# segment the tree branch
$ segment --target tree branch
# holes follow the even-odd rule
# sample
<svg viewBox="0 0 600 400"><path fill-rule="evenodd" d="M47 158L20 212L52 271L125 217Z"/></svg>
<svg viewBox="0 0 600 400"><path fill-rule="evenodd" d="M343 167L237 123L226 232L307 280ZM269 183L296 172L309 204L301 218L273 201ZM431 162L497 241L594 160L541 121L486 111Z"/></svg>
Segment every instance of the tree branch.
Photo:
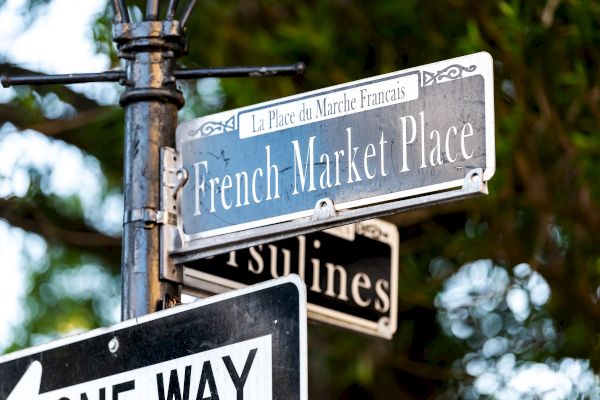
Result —
<svg viewBox="0 0 600 400"><path fill-rule="evenodd" d="M8 198L10 199L0 199L0 218L6 221L11 225L41 236L50 243L55 242L97 257L117 272L120 262L121 240L90 229L81 222L67 217L63 217L58 222L56 216L50 216L39 207L32 205L29 201L22 199Z"/></svg>

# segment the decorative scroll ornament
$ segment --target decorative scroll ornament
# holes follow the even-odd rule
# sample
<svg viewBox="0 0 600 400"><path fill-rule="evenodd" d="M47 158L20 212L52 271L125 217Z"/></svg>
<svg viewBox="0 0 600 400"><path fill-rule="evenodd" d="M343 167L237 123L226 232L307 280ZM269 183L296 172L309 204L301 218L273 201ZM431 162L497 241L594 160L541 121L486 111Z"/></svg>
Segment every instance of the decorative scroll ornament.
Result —
<svg viewBox="0 0 600 400"><path fill-rule="evenodd" d="M425 71L423 71L424 82L423 86L431 85L435 83L439 83L444 80L451 80L458 79L462 78L464 72L474 72L477 67L476 65L472 65L468 67L464 67L460 65L455 64L447 67L435 73L436 74Z"/></svg>
<svg viewBox="0 0 600 400"><path fill-rule="evenodd" d="M224 122L220 122L210 121L206 122L196 131L191 134L192 137L198 134L198 133L202 136L207 136L217 134L232 132L237 130L236 124L236 120L235 115Z"/></svg>
<svg viewBox="0 0 600 400"><path fill-rule="evenodd" d="M359 222L357 225L357 233L367 237L373 239L388 238L388 234L381 229L378 225L369 223L368 220L364 222Z"/></svg>

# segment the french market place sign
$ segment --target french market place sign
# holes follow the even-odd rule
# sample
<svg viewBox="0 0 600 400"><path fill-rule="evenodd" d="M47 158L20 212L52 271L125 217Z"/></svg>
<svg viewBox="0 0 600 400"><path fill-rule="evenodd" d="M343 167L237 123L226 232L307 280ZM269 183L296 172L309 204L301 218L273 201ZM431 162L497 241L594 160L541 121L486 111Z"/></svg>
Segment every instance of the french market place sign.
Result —
<svg viewBox="0 0 600 400"><path fill-rule="evenodd" d="M177 196L180 240L171 254L178 263L244 247L408 209L487 193L486 182L493 176L495 169L493 85L493 60L487 52L470 55L216 114L181 123L177 130L176 151L187 180Z"/></svg>

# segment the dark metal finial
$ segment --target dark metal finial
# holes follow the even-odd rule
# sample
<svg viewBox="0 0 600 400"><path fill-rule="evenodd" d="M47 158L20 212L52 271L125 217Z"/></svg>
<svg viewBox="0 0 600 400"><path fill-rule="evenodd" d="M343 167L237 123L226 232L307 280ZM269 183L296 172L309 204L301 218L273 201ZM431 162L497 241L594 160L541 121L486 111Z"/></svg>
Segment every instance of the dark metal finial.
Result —
<svg viewBox="0 0 600 400"><path fill-rule="evenodd" d="M170 0L167 11L166 18L166 19L170 21L174 20L179 1L177 0Z"/></svg>
<svg viewBox="0 0 600 400"><path fill-rule="evenodd" d="M181 16L180 21L182 27L186 27L185 26L191 14L196 3L196 0L190 0L190 1Z"/></svg>
<svg viewBox="0 0 600 400"><path fill-rule="evenodd" d="M158 20L159 8L159 0L149 0L147 1L146 10L146 18L144 18L148 21L154 21Z"/></svg>
<svg viewBox="0 0 600 400"><path fill-rule="evenodd" d="M129 23L130 21L129 15L128 12L127 7L124 0L112 0L112 2L115 18L114 16L115 23Z"/></svg>
<svg viewBox="0 0 600 400"><path fill-rule="evenodd" d="M295 64L294 64L296 71L296 76L303 76L306 69L306 66L304 62L303 62L300 61Z"/></svg>

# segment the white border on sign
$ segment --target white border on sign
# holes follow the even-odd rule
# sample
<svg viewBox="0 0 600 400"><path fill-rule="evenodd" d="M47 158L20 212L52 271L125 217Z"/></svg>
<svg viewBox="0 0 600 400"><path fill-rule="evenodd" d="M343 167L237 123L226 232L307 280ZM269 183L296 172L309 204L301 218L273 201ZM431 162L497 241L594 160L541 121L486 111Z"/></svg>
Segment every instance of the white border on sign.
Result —
<svg viewBox="0 0 600 400"><path fill-rule="evenodd" d="M399 245L400 241L397 227L393 224L379 219L372 219L345 226L353 227L352 231L358 231L358 224L368 224L375 225L383 232L381 236L372 238L390 246L390 308L389 312L390 318L386 321L382 319L376 322L310 303L307 304L308 318L313 320L358 332L385 338L390 340L397 329L398 288L399 262ZM230 290L234 290L247 287L242 283L193 269L184 268L183 280L184 292L194 296L206 296ZM362 236L369 237L368 233Z"/></svg>
<svg viewBox="0 0 600 400"><path fill-rule="evenodd" d="M390 73L283 98L237 109L231 110L181 123L177 129L177 150L181 149L188 140L201 140L197 135L204 125L213 121L221 121L223 126L233 121L233 129L237 123L237 116L241 113L307 98L362 85L388 78L418 72L421 76L421 85L427 85L423 76L434 76L437 82L462 78L470 76L480 75L484 78L486 167L482 179L487 182L494 176L496 167L495 156L495 126L493 84L493 60L490 54L486 52L481 52L473 54L450 59L405 70ZM238 224L203 232L187 234L183 226L182 218L178 218L178 228L183 240L183 245L176 251L185 251L196 246L189 246L191 241L204 239L220 235L311 217L315 213L313 209L301 211L264 219ZM437 184L341 203L335 204L335 209L339 211L367 206L415 196L457 188L463 185L464 178ZM181 196L177 196L178 208L181 209ZM211 133L211 135L223 134L225 130ZM439 73L444 71L449 71L443 75ZM456 73L450 69L457 68Z"/></svg>

